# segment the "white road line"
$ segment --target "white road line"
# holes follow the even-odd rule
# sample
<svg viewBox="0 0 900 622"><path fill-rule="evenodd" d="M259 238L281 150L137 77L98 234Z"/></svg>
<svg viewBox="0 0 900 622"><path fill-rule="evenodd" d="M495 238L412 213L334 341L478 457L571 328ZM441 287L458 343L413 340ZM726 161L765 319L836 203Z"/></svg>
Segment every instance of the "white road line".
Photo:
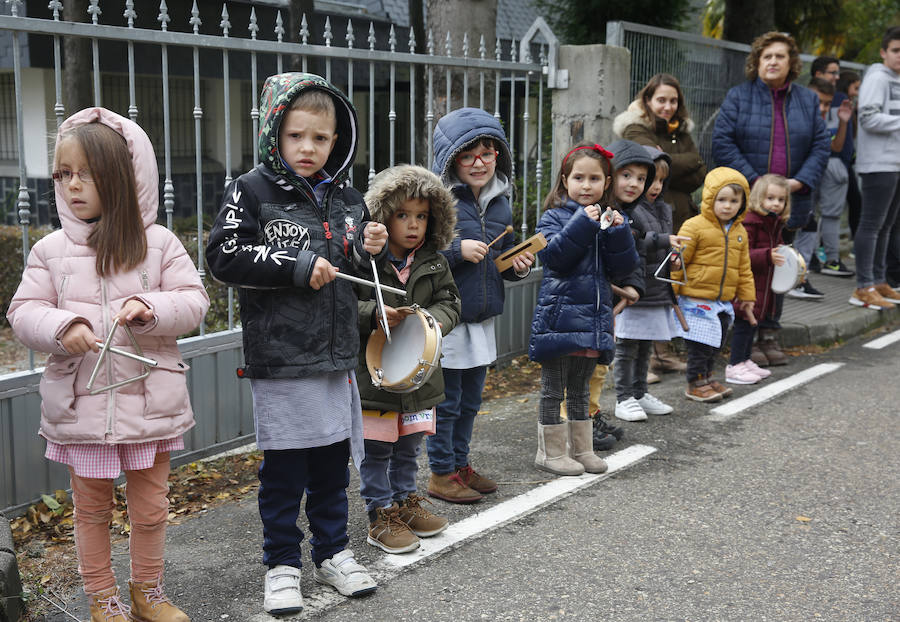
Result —
<svg viewBox="0 0 900 622"><path fill-rule="evenodd" d="M763 387L751 393L712 409L707 418L712 421L719 422L727 421L743 411L775 397L796 387L839 369L844 363L827 363L814 366L796 374Z"/></svg>
<svg viewBox="0 0 900 622"><path fill-rule="evenodd" d="M881 349L896 342L900 341L900 329L889 334L876 339L863 345L864 348L875 349Z"/></svg>
<svg viewBox="0 0 900 622"><path fill-rule="evenodd" d="M604 457L609 468L605 474L587 474L577 477L564 477L556 479L449 526L444 532L432 538L422 539L420 548L410 554L398 555L385 554L382 558L369 565L370 572L384 589L384 584L409 566L467 540L479 537L500 526L529 514L580 489L587 487L638 462L658 450L654 447L637 444ZM308 619L347 600L330 587L317 586L311 594L304 594L304 611L299 615L280 618L285 621L290 620ZM249 622L270 622L273 618L263 613L249 617Z"/></svg>
<svg viewBox="0 0 900 622"><path fill-rule="evenodd" d="M656 448L644 445L633 445L607 457L608 471L603 474L587 474L577 477L565 477L554 480L452 525L438 536L422 540L419 549L409 554L399 555L386 555L378 564L385 567L403 568L455 545L464 540L482 535L486 532L503 524L520 518L579 489L589 486L598 480L627 467L655 452Z"/></svg>

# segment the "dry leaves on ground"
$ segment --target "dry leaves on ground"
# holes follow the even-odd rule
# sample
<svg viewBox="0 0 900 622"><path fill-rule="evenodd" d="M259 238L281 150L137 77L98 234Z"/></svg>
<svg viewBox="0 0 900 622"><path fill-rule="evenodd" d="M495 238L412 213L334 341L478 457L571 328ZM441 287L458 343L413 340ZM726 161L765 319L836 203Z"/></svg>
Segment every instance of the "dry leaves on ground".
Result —
<svg viewBox="0 0 900 622"><path fill-rule="evenodd" d="M81 586L73 543L73 507L69 495L62 489L51 495L43 495L41 501L29 507L25 514L12 520L10 524L17 553L17 561L26 595L27 615L25 620L40 620L53 607L40 596L46 592L63 595L71 594ZM169 524L177 524L210 508L255 492L258 484L257 474L262 452L251 452L203 462L193 462L173 470L169 478L169 495L170 503ZM112 542L122 541L130 532L124 486L115 487L115 506L110 527Z"/></svg>

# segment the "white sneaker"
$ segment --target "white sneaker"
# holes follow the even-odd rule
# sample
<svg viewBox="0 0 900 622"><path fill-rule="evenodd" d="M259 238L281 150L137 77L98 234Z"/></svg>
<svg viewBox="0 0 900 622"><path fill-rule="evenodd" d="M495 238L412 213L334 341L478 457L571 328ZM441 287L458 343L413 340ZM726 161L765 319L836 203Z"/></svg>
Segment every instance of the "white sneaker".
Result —
<svg viewBox="0 0 900 622"><path fill-rule="evenodd" d="M648 393L646 393L637 401L646 414L651 415L666 415L672 413L674 408Z"/></svg>
<svg viewBox="0 0 900 622"><path fill-rule="evenodd" d="M627 421L643 421L647 419L647 414L638 401L633 396L622 402L617 402L614 415L618 418Z"/></svg>
<svg viewBox="0 0 900 622"><path fill-rule="evenodd" d="M303 601L300 589L300 568L284 565L278 565L267 571L265 578L264 607L266 612L277 615L297 613L303 610Z"/></svg>
<svg viewBox="0 0 900 622"><path fill-rule="evenodd" d="M377 584L368 573L367 569L356 562L353 552L349 549L345 549L322 563L321 567L315 568L314 575L315 580L320 583L330 585L344 596L356 597L374 592L377 588Z"/></svg>

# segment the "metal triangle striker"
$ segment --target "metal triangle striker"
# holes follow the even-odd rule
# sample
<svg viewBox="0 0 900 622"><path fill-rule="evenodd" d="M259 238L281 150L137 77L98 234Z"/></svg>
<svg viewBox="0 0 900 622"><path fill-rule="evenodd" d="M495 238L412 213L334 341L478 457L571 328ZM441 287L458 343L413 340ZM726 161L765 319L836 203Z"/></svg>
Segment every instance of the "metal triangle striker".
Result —
<svg viewBox="0 0 900 622"><path fill-rule="evenodd" d="M143 379L149 376L150 371L149 367L157 367L158 361L143 356L143 352L136 340L130 327L126 324L122 325L136 353L134 353L110 346L116 330L121 325L115 320L104 343L100 350L99 356L86 386L91 396L102 392L112 390ZM99 388L92 388L97 375L107 353L117 354L140 362L142 371L136 376Z"/></svg>

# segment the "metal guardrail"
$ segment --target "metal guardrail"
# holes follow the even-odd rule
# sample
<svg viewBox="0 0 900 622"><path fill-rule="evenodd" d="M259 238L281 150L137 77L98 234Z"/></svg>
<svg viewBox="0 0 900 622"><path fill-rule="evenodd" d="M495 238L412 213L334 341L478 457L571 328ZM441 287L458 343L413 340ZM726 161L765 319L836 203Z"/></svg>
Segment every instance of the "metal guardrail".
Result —
<svg viewBox="0 0 900 622"><path fill-rule="evenodd" d="M243 364L242 335L240 328L181 340L178 346L190 368L186 374L196 425L184 435L185 450L172 454L173 465L183 464L252 442L255 438L250 383L237 377L235 370ZM67 468L43 457L45 442L37 433L40 417L40 397L37 390L43 368L0 376L0 512L12 516L20 513L44 492L70 488ZM531 320L542 272L537 270L521 281L506 283L506 305L496 324L499 366L527 352Z"/></svg>

